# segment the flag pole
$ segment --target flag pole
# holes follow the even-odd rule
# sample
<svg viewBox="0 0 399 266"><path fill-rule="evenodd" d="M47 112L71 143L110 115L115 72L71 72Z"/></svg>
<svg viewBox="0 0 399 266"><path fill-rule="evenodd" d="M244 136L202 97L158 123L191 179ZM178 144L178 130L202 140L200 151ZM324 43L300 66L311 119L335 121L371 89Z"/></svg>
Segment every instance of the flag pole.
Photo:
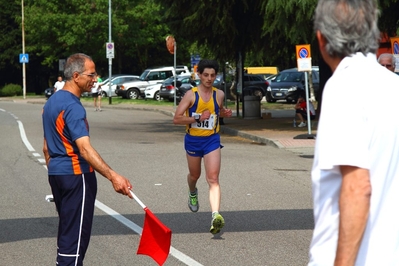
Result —
<svg viewBox="0 0 399 266"><path fill-rule="evenodd" d="M130 192L134 200L144 209L146 208L146 207L140 199L130 190Z"/></svg>

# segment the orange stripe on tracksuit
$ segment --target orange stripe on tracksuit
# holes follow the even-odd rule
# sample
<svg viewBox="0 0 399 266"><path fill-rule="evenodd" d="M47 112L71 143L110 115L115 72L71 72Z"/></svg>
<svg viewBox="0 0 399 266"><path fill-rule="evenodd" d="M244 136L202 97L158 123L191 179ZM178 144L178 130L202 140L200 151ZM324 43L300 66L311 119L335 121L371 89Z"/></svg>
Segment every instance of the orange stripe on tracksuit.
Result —
<svg viewBox="0 0 399 266"><path fill-rule="evenodd" d="M82 171L79 162L78 156L74 151L72 146L64 135L63 133L65 126L65 122L63 118L64 112L66 111L61 111L56 120L56 128L57 132L59 135L66 150L68 156L71 158L72 162L72 166L74 174L82 174Z"/></svg>

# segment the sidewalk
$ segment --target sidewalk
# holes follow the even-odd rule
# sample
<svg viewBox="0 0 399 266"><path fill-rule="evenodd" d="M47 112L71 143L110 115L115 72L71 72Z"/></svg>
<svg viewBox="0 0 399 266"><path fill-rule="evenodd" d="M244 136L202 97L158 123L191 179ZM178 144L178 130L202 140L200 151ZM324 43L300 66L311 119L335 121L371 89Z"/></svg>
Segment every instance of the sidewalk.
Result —
<svg viewBox="0 0 399 266"><path fill-rule="evenodd" d="M313 148L315 144L316 127L312 127L310 134L308 134L308 127L293 127L293 120L294 110L262 110L262 114L263 118L255 119L246 119L233 115L233 117L224 119L224 125L221 125L220 133L241 137L256 142L282 149ZM142 110L156 111L170 116L174 115L174 106L163 106L140 104L118 104L110 105L107 103L103 102L102 107L104 110L112 108L119 109ZM0 101L7 101L22 102L34 104L45 104L46 98L39 98L15 100L11 98L0 98ZM85 107L92 107L92 102L82 102ZM242 114L240 109L240 116Z"/></svg>

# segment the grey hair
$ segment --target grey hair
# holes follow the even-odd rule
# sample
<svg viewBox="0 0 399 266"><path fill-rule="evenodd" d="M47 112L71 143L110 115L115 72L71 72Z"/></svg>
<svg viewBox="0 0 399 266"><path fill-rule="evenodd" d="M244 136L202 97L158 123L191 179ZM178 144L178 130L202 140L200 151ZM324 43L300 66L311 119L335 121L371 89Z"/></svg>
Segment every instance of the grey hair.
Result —
<svg viewBox="0 0 399 266"><path fill-rule="evenodd" d="M85 71L85 61L88 60L93 61L91 57L85 54L81 53L77 53L68 57L68 58L65 65L64 72L64 76L66 80L70 80L75 72L82 73Z"/></svg>
<svg viewBox="0 0 399 266"><path fill-rule="evenodd" d="M327 42L326 47L326 51L330 56L342 58L361 51L364 54L370 53L375 53L379 47L380 32L378 28L378 19L379 11L375 0L319 0L315 11L314 30L319 32L323 35Z"/></svg>
<svg viewBox="0 0 399 266"><path fill-rule="evenodd" d="M392 66L393 65L395 65L396 59L394 55L389 53L385 53L381 54L378 58L378 63L380 63L380 60L383 58L387 58L391 59Z"/></svg>

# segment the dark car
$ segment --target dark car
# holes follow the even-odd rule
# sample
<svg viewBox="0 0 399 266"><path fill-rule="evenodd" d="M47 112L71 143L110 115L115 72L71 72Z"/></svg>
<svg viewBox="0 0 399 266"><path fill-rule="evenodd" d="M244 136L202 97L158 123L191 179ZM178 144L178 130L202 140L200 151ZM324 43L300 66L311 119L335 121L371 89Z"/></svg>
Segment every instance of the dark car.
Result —
<svg viewBox="0 0 399 266"><path fill-rule="evenodd" d="M185 75L180 75L176 76L176 84L177 89L176 98L179 100L183 97L186 92L195 86L196 86L195 82L191 79L191 75L183 74ZM164 99L171 101L174 101L175 90L174 81L175 83L175 78L172 76L163 81L159 92L159 96Z"/></svg>
<svg viewBox="0 0 399 266"><path fill-rule="evenodd" d="M305 95L305 72L299 72L297 68L293 68L282 71L273 79L267 92L266 97L267 102L275 102L278 100L285 100L290 103L292 102L296 102L301 95ZM315 96L319 89L319 75L318 68L314 67L312 70L312 80ZM308 86L309 89L309 83Z"/></svg>
<svg viewBox="0 0 399 266"><path fill-rule="evenodd" d="M233 95L240 95L240 101L242 101L242 96L252 95L253 96L258 96L260 100L265 96L269 87L269 83L262 75L252 74L246 74L246 72L243 76L243 90L242 88L243 94L241 91L237 92L237 83L234 83L234 84L232 88L232 83L227 82L226 87L226 98L231 100L235 100L236 98L237 97ZM222 81L222 84L221 89L224 89L224 84Z"/></svg>
<svg viewBox="0 0 399 266"><path fill-rule="evenodd" d="M45 89L44 93L46 98L48 99L49 98L54 94L54 88L49 88Z"/></svg>

